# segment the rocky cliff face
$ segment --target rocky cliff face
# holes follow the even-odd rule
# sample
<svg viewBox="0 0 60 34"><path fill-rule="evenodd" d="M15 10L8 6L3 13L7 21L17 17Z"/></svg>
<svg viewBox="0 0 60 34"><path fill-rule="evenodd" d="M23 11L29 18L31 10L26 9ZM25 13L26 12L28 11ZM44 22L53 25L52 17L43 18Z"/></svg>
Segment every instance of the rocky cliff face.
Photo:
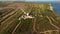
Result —
<svg viewBox="0 0 60 34"><path fill-rule="evenodd" d="M52 7L48 4L42 4L28 3L11 3L13 4L9 4L6 8L5 6L2 10L1 8L0 13L1 13L0 16L1 16L0 21L1 25L0 26L0 34L60 34L60 22L59 17L57 20L58 15L52 10L49 8ZM29 14L31 15L35 18L30 18L18 20L22 15L24 15L23 11L27 13L31 13ZM11 7L11 8L10 9L10 7ZM21 10L22 9L24 10Z"/></svg>

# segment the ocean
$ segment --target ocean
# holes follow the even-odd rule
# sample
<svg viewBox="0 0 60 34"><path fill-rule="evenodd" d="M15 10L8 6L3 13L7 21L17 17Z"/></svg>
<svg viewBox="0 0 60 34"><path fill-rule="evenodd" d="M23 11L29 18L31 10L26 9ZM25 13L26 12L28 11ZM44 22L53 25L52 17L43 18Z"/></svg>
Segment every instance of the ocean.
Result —
<svg viewBox="0 0 60 34"><path fill-rule="evenodd" d="M53 8L53 9L60 17L60 2L56 1L55 2L51 1L53 2L39 2L37 3L47 4L51 4Z"/></svg>
<svg viewBox="0 0 60 34"><path fill-rule="evenodd" d="M53 6L53 10L60 16L60 2L54 2L50 4Z"/></svg>

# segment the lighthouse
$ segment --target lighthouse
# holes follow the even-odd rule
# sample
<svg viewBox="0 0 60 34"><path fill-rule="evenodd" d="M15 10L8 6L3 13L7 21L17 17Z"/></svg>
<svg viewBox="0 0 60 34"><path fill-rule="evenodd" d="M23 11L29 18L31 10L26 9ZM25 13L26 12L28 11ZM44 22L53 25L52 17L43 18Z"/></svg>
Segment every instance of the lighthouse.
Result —
<svg viewBox="0 0 60 34"><path fill-rule="evenodd" d="M53 8L51 4L49 4L50 6L50 10L53 10Z"/></svg>

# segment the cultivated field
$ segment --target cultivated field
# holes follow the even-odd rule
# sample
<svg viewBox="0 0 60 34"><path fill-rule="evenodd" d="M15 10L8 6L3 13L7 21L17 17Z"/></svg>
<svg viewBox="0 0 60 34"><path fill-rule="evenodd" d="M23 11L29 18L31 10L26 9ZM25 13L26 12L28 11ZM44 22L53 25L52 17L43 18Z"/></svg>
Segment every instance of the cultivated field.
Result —
<svg viewBox="0 0 60 34"><path fill-rule="evenodd" d="M53 9L51 11L51 5L49 4L45 4L31 3L24 3L20 2L22 3L6 3L1 6L0 7L0 34L60 34L60 18L58 18L59 16L55 13ZM20 21L19 19L23 14L24 16L24 12L29 13L31 14L29 15L31 15L35 18L29 18L23 19L23 17ZM3 6L4 6L4 7L3 8Z"/></svg>

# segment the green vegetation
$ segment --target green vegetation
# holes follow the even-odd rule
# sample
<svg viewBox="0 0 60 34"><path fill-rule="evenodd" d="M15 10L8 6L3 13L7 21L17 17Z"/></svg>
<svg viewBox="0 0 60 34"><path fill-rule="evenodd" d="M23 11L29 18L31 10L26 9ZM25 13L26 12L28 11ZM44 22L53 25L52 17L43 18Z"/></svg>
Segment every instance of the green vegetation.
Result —
<svg viewBox="0 0 60 34"><path fill-rule="evenodd" d="M0 34L40 34L41 33L41 34L44 34L44 32L46 32L47 31L47 33L46 34L50 34L50 32L52 32L52 34L55 34L55 31L56 33L60 34L60 33L58 33L58 32L60 32L60 20L57 19L58 15L56 15L56 13L53 10L50 10L50 5L49 4L34 4L34 3L13 3L8 5L10 5L10 7L12 7L12 8L9 8L9 6L7 5L8 8L9 9L5 8L5 10L4 9L2 9L3 10L3 13L2 14L4 14L4 15L0 15L0 16L4 16L0 18L1 21L0 21L1 25L0 25ZM20 8L22 8L24 11L27 12L31 14L34 15L35 18L30 19L29 17L28 19L21 19L21 20L18 20L22 15L24 15L24 14ZM56 32L56 30L58 31ZM42 31L43 33L41 33ZM17 5L15 6L15 5ZM12 9L10 10L10 9ZM1 12L1 10L0 11ZM4 5L3 5L4 6ZM5 6L6 7L6 6ZM13 9L14 8L14 9Z"/></svg>

